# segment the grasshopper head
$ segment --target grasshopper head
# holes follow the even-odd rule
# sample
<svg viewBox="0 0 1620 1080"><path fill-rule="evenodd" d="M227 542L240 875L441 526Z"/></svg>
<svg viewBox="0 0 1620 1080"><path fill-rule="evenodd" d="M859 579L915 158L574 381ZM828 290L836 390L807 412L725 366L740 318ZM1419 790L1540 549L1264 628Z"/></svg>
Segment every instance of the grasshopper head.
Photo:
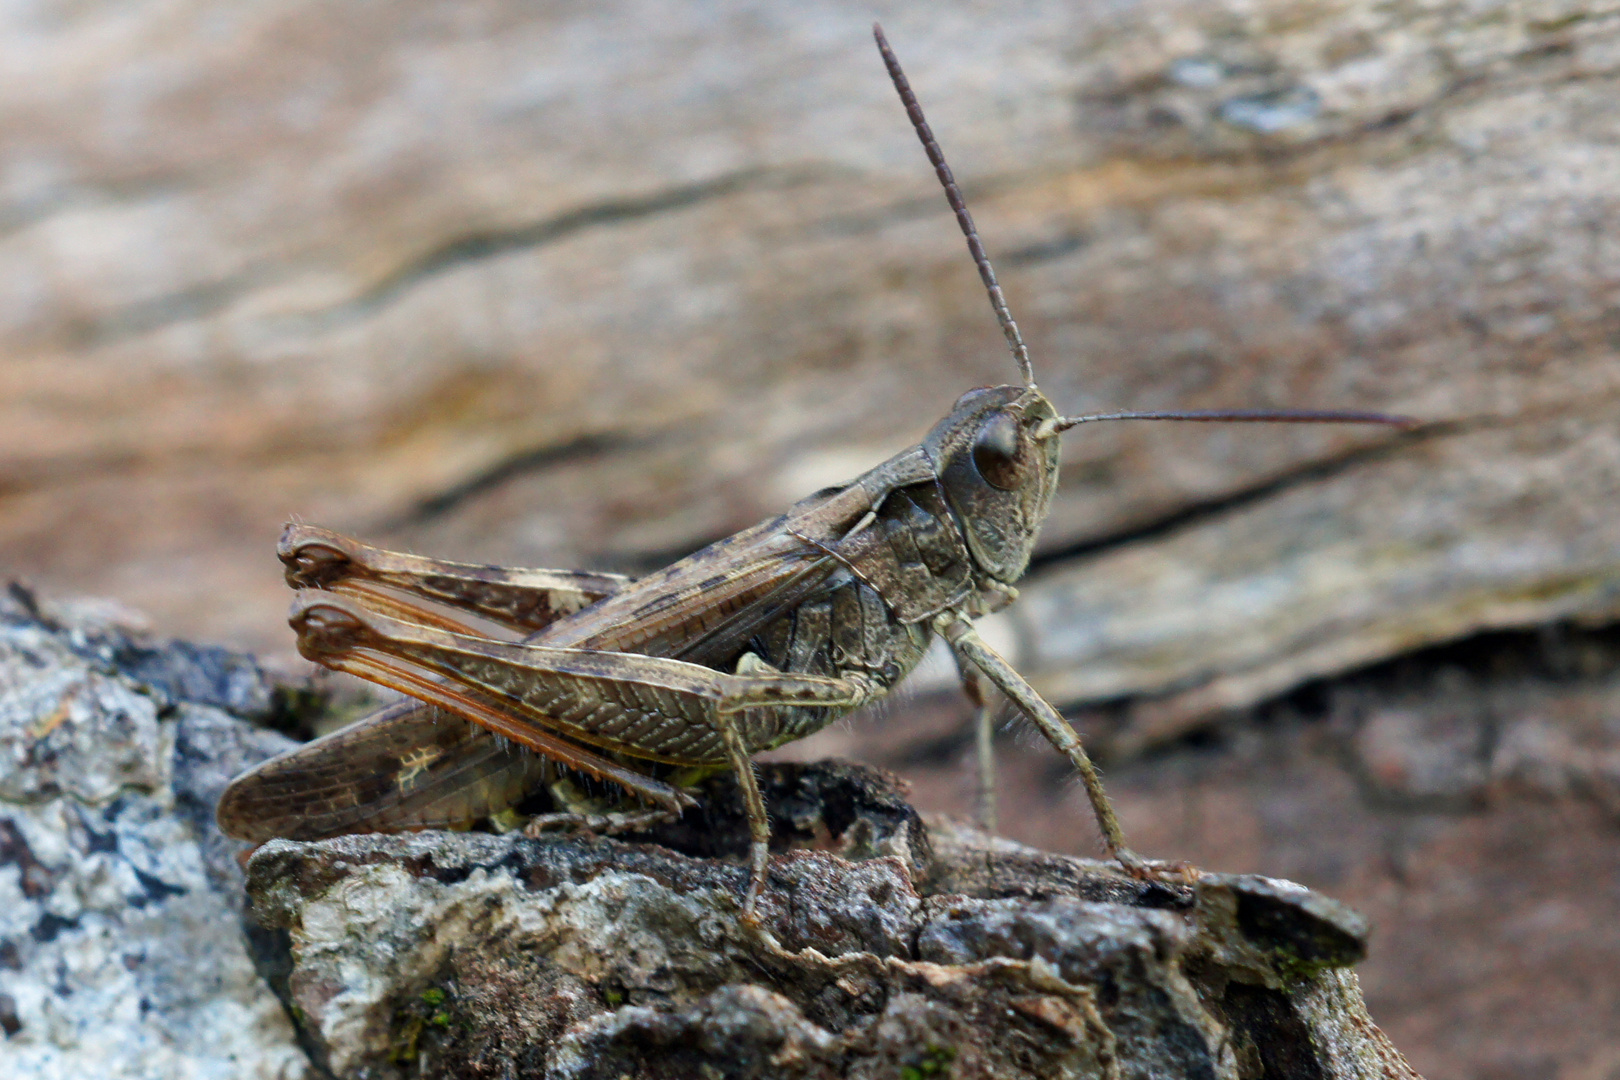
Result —
<svg viewBox="0 0 1620 1080"><path fill-rule="evenodd" d="M1001 386L971 390L960 398L949 415L934 427L923 443L980 571L999 581L1010 584L1024 573L1055 488L1058 468L1058 440L1049 433L1055 410L1035 387Z"/></svg>
<svg viewBox="0 0 1620 1080"><path fill-rule="evenodd" d="M896 89L957 218L995 314L1024 382L1022 386L1007 385L969 390L923 442L980 572L1008 585L1021 576L1029 562L1037 533L1046 516L1056 485L1060 431L1090 421L1134 419L1198 421L1375 423L1408 427L1410 418L1354 411L1290 410L1216 410L1177 412L1120 412L1060 417L1036 387L1032 362L949 166L880 27L873 26L878 47Z"/></svg>

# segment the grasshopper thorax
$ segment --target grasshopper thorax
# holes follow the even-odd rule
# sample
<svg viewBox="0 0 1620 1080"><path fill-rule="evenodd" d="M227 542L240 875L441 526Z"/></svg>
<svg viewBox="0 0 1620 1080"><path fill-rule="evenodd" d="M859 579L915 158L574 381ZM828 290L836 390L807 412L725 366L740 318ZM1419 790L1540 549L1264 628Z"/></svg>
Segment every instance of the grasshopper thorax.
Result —
<svg viewBox="0 0 1620 1080"><path fill-rule="evenodd" d="M1049 430L1056 411L1035 387L1007 386L976 388L959 398L951 413L932 429L923 443L949 504L960 525L977 569L995 580L1009 584L1017 580L1027 567L1039 529L1046 516L1057 483L1059 441Z"/></svg>

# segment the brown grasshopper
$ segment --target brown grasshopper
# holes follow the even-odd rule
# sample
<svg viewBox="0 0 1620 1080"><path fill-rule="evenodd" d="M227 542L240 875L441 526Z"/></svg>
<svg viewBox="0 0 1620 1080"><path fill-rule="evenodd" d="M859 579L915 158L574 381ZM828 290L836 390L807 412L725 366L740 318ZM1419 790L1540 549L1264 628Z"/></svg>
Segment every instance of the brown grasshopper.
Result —
<svg viewBox="0 0 1620 1080"><path fill-rule="evenodd" d="M311 839L351 832L463 826L509 809L542 785L562 810L529 819L529 833L562 827L620 834L674 819L697 802L682 787L716 768L734 770L751 827L751 878L743 909L750 918L768 870L769 822L750 756L809 735L840 716L882 697L916 665L936 634L950 644L970 697L980 703L981 776L987 776L991 709L982 704L981 679L998 689L1079 771L1109 854L1138 876L1154 868L1129 850L1100 779L1071 725L974 631L973 620L1013 601L1056 487L1060 433L1081 423L1117 419L1402 423L1400 418L1360 412L1258 411L1117 413L1064 417L1037 388L1029 356L955 181L883 33L874 27L879 50L964 234L1021 375L1021 384L970 389L924 439L850 483L814 493L785 512L636 581L616 575L469 565L383 551L320 528L290 524L277 551L296 594L291 620L303 656L410 695L359 722L260 765L231 783L217 809L223 831L244 840ZM569 771L612 783L644 805L607 813L572 794ZM447 612L460 611L512 628L522 640L499 640Z"/></svg>

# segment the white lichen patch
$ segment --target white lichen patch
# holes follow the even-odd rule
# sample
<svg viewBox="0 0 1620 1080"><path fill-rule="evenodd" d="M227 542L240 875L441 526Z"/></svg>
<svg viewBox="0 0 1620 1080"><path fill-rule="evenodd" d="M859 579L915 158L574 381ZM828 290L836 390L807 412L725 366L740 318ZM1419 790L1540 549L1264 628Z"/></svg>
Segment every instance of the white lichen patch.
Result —
<svg viewBox="0 0 1620 1080"><path fill-rule="evenodd" d="M167 733L159 722L156 702L127 681L97 671L66 647L59 637L37 626L6 627L0 647L0 801L29 802L65 794L85 803L101 803L127 787L153 792L167 785L170 758Z"/></svg>
<svg viewBox="0 0 1620 1080"><path fill-rule="evenodd" d="M79 1080L87 1077L286 1078L305 1076L308 1067L280 1005L257 976L243 948L238 915L226 899L210 888L198 844L165 798L132 794L98 809L62 797L38 806L0 808L0 826L30 854L0 868L0 936L15 953L16 970L0 969L0 993L9 997L16 1030L3 1043L6 1077Z"/></svg>
<svg viewBox="0 0 1620 1080"><path fill-rule="evenodd" d="M303 905L292 943L298 966L292 985L293 999L333 1051L331 1066L339 1075L380 1053L392 1037L393 1011L404 987L429 988L459 942L500 942L503 949L532 951L593 986L610 978L633 991L652 993L684 987L695 977L712 985L738 974L701 943L718 943L728 933L730 900L708 890L681 894L644 875L607 870L584 884L565 883L537 893L528 890L510 874L478 868L460 881L444 883L411 875L396 862L361 867Z"/></svg>
<svg viewBox="0 0 1620 1080"><path fill-rule="evenodd" d="M174 1080L295 1080L310 1069L280 1004L258 976L245 950L237 901L211 873L198 821L180 807L173 784L176 728L181 716L227 725L236 723L220 713L188 705L166 713L155 695L70 646L74 634L21 620L0 623L0 1029L0 1074L11 1080L77 1080L122 1077Z"/></svg>

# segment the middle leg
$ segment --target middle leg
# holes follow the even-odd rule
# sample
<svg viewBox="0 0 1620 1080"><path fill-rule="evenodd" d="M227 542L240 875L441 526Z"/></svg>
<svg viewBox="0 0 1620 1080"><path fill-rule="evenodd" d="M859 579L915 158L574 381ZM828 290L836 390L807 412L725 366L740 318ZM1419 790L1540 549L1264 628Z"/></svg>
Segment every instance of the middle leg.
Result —
<svg viewBox="0 0 1620 1080"><path fill-rule="evenodd" d="M939 620L937 628L951 646L981 672L1027 716L1034 722L1052 745L1067 757L1079 773L1109 854L1134 875L1142 876L1152 872L1153 867L1130 850L1126 844L1115 811L1104 789L1100 776L1072 726L1003 658L991 648L966 621L946 615Z"/></svg>
<svg viewBox="0 0 1620 1080"><path fill-rule="evenodd" d="M571 812L556 812L532 816L523 826L523 834L532 839L549 833L564 832L576 832L610 836L631 832L638 832L654 826L673 822L679 817L678 813L662 809L612 812L601 814L591 814Z"/></svg>
<svg viewBox="0 0 1620 1080"><path fill-rule="evenodd" d="M995 833L997 826L995 754L994 743L995 726L1000 704L991 689L985 686L979 670L962 651L953 647L953 654L964 693L975 711L976 813L976 823L984 832Z"/></svg>

